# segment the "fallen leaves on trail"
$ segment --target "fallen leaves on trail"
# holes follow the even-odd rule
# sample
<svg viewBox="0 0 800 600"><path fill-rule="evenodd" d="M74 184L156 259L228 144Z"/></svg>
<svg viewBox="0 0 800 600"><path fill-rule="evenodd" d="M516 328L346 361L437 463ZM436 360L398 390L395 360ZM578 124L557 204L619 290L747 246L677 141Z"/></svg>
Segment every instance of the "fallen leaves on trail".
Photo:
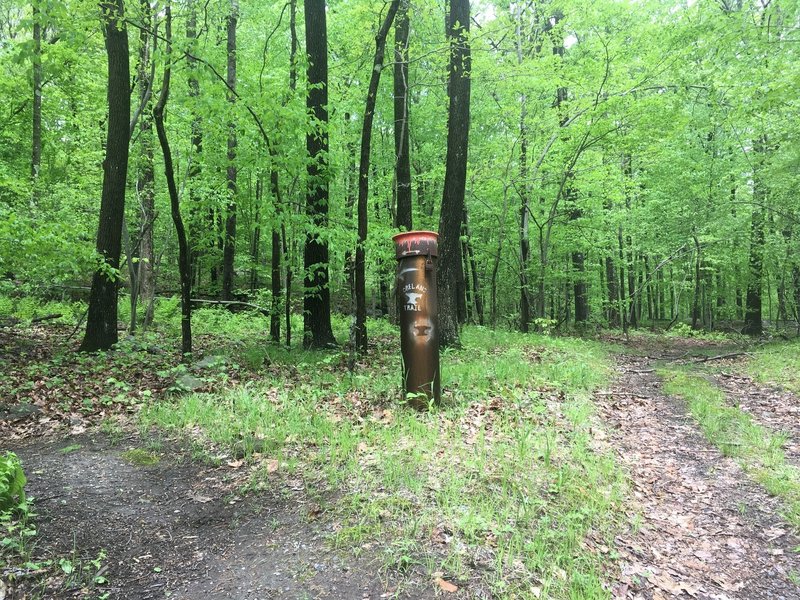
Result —
<svg viewBox="0 0 800 600"><path fill-rule="evenodd" d="M642 598L700 598L712 600L796 598L799 590L789 575L800 570L800 557L791 551L799 542L781 522L779 502L752 483L734 460L725 458L705 440L681 401L664 396L656 375L650 372L651 360L640 356L621 356L616 385L594 396L600 415L610 427L608 440L630 471L633 495L637 504L627 509L632 531L617 536L616 549L620 556L620 571L612 587L613 598L631 600Z"/></svg>
<svg viewBox="0 0 800 600"><path fill-rule="evenodd" d="M800 466L800 397L790 391L774 389L757 383L748 377L729 373L722 373L712 379L726 394L727 401L750 415L758 422L772 431L786 433L787 437L783 447L787 459L795 464Z"/></svg>

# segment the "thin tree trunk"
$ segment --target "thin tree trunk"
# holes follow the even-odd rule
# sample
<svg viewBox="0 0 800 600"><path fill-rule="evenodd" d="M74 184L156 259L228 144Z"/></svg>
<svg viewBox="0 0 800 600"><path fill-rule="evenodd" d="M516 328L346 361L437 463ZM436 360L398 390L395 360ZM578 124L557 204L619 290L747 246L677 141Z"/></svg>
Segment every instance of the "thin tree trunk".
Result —
<svg viewBox="0 0 800 600"><path fill-rule="evenodd" d="M263 201L263 184L261 172L259 172L256 179L255 200L255 204L253 220L253 229L251 237L251 245L250 249L251 261L250 286L250 291L253 292L259 287L259 278L258 274L260 257L261 235L261 227L260 223L261 219L261 204Z"/></svg>
<svg viewBox="0 0 800 600"><path fill-rule="evenodd" d="M43 75L41 50L42 30L42 17L39 0L33 0L32 4L33 36L33 97L32 120L32 153L31 157L32 197L34 202L38 201L40 194L38 179L40 172L42 148L42 89Z"/></svg>
<svg viewBox="0 0 800 600"><path fill-rule="evenodd" d="M612 256L608 256L605 260L607 290L608 298L608 317L609 327L620 327L619 295L618 290L618 281L614 261Z"/></svg>
<svg viewBox="0 0 800 600"><path fill-rule="evenodd" d="M99 2L108 61L108 81L107 98L109 110L106 144L106 154L103 164L103 184L96 250L101 262L93 277L87 320L87 326L80 350L87 351L107 350L118 341L117 325L118 271L120 262L122 226L124 213L125 191L129 151L130 125L130 101L131 97L128 38L124 16L124 0Z"/></svg>
<svg viewBox="0 0 800 600"><path fill-rule="evenodd" d="M202 118L196 108L196 102L200 95L199 82L196 75L197 61L192 54L187 59L189 70L188 82L191 111L191 152L190 165L187 174L188 178L190 198L190 211L193 216L192 227L192 239L190 243L191 261L194 271L195 285L200 286L200 267L201 247L200 236L193 231L204 229L201 222L200 195L197 190L201 173L202 141ZM197 38L197 25L196 0L190 0L186 28L187 43L191 49Z"/></svg>
<svg viewBox="0 0 800 600"><path fill-rule="evenodd" d="M152 307L155 294L155 253L153 239L155 215L154 164L152 122L152 115L148 108L148 101L151 94L150 69L150 45L151 35L147 28L142 28L139 35L140 42L138 72L139 100L142 107L140 121L140 149L137 185L137 192L141 209L141 223L139 229L140 246L138 250L139 261L137 265L139 294L145 307ZM150 24L151 20L150 0L140 0L143 22ZM153 311L146 308L143 327L148 328L152 323ZM131 326L135 327L133 316Z"/></svg>
<svg viewBox="0 0 800 600"><path fill-rule="evenodd" d="M165 68L160 96L153 112L156 128L163 155L166 179L170 199L171 213L178 240L179 250L179 271L181 286L181 310L182 353L186 358L192 351L191 316L191 268L188 242L180 210L178 193L175 179L171 153L164 125L164 112L169 96L171 72L171 1L167 0L165 8L166 18L166 47Z"/></svg>
<svg viewBox="0 0 800 600"><path fill-rule="evenodd" d="M464 230L466 238L465 243L469 266L469 270L472 277L472 287L474 295L474 306L478 319L479 325L484 325L484 313L483 300L479 283L479 278L477 268L477 263L474 252L472 241L472 235L469 223L469 214L465 203L464 210Z"/></svg>
<svg viewBox="0 0 800 600"><path fill-rule="evenodd" d="M386 40L390 28L398 9L400 0L393 0L375 38L376 47L370 81L368 87L362 128L358 186L358 241L355 254L355 281L356 303L355 342L357 352L363 355L367 352L366 301L366 245L368 226L369 174L372 128L377 92L384 61Z"/></svg>
<svg viewBox="0 0 800 600"><path fill-rule="evenodd" d="M284 295L285 334L286 346L291 347L292 330L291 321L292 288L293 278L293 271L292 258L295 244L287 238L285 221L280 224L283 249L283 259L285 267L285 278L286 276ZM297 11L296 0L290 0L290 46L289 69L289 87L293 95L296 89L297 77L297 68L296 59L298 47L298 40L296 28L296 15ZM287 212L291 212L291 207L287 205Z"/></svg>
<svg viewBox="0 0 800 600"><path fill-rule="evenodd" d="M409 20L409 0L401 0L396 17L395 32L394 65L394 128L396 167L395 177L396 185L396 221L395 226L408 231L412 230L412 188L410 158L409 135L408 68Z"/></svg>
<svg viewBox="0 0 800 600"><path fill-rule="evenodd" d="M235 259L237 206L236 199L238 186L237 181L238 170L236 165L237 147L236 123L233 116L233 108L236 102L235 90L237 82L237 56L236 33L239 7L238 0L230 0L230 12L227 18L227 72L228 100L231 105L231 119L228 124L227 155L227 185L228 199L223 247L223 272L222 295L223 300L231 300L233 296L234 278L234 263Z"/></svg>
<svg viewBox="0 0 800 600"><path fill-rule="evenodd" d="M701 317L700 312L701 277L701 262L702 258L701 253L701 247L697 236L693 234L693 238L695 245L696 256L695 257L695 282L693 302L692 313L692 329L694 330L698 329L698 322Z"/></svg>

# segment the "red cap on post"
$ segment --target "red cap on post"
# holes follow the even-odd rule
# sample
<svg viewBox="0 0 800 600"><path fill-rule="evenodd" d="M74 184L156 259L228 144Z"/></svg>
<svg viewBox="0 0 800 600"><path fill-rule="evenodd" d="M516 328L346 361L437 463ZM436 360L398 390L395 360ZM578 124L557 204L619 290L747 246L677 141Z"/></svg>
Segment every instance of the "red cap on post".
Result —
<svg viewBox="0 0 800 600"><path fill-rule="evenodd" d="M436 232L424 231L411 231L397 234L392 237L395 244L396 258L399 260L406 257L418 255L438 257L438 235Z"/></svg>

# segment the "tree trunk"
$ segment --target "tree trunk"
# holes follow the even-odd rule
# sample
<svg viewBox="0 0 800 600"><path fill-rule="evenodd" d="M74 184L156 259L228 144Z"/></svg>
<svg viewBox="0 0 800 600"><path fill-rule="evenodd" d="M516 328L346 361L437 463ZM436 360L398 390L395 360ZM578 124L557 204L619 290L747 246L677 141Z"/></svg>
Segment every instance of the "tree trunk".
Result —
<svg viewBox="0 0 800 600"><path fill-rule="evenodd" d="M472 287L474 294L474 306L478 319L479 325L484 325L484 313L483 300L479 283L479 278L477 268L477 262L475 258L472 242L472 235L469 223L469 214L465 203L464 210L464 230L466 238L466 250L472 278Z"/></svg>
<svg viewBox="0 0 800 600"><path fill-rule="evenodd" d="M470 82L471 60L469 41L469 0L451 0L447 31L450 44L450 59L448 73L448 92L449 102L446 164L444 187L439 226L438 294L439 308L440 346L459 346L458 302L459 281L463 281L460 235L466 183L470 113Z"/></svg>
<svg viewBox="0 0 800 600"><path fill-rule="evenodd" d="M401 0L396 17L395 34L394 65L394 130L396 165L396 221L395 226L408 231L412 230L412 188L410 159L409 136L408 68L409 18L408 12L409 0Z"/></svg>
<svg viewBox="0 0 800 600"><path fill-rule="evenodd" d="M155 292L155 255L153 239L153 227L155 219L154 163L153 148L152 115L147 106L151 94L150 67L150 45L151 33L144 27L139 34L140 43L138 72L139 100L142 106L140 121L140 151L137 184L137 191L141 208L141 221L139 229L140 246L138 251L139 261L135 267L138 272L139 294L145 307L144 328L149 327L152 323ZM140 0L143 22L151 24L150 0ZM135 326L132 316L132 327Z"/></svg>
<svg viewBox="0 0 800 600"><path fill-rule="evenodd" d="M164 112L169 96L171 69L171 4L168 0L165 7L166 19L166 53L165 68L160 96L153 112L156 128L164 160L165 173L170 200L171 213L178 240L179 250L179 272L181 287L181 312L182 352L185 358L192 352L191 315L191 268L189 250L186 233L180 211L179 199L174 174L173 162L164 124Z"/></svg>
<svg viewBox="0 0 800 600"><path fill-rule="evenodd" d="M283 259L285 267L284 311L285 319L285 338L287 348L291 347L292 332L291 313L293 273L292 258L295 245L293 241L287 238L285 220L281 225L281 234L283 250ZM296 60L298 45L298 40L296 28L296 0L290 0L290 45L289 68L289 87L293 95L296 89L297 75L297 65ZM291 213L291 206L287 206L287 211Z"/></svg>
<svg viewBox="0 0 800 600"><path fill-rule="evenodd" d="M372 130L377 92L384 61L386 38L398 8L400 0L393 0L375 38L376 47L370 81L368 87L361 136L361 146L358 185L358 240L355 255L355 285L356 307L355 340L356 351L360 354L367 354L366 299L366 242L368 230L369 168Z"/></svg>
<svg viewBox="0 0 800 600"><path fill-rule="evenodd" d="M188 81L191 112L191 147L190 164L187 175L190 200L190 214L194 215L190 230L192 237L190 244L191 256L190 260L194 270L195 285L200 286L200 267L201 247L200 236L192 231L204 229L201 222L200 197L197 189L201 172L202 142L202 119L195 106L200 94L199 82L196 75L197 60L191 56L186 59L189 67L189 76ZM186 29L187 43L191 49L197 38L197 25L196 0L190 0Z"/></svg>
<svg viewBox="0 0 800 600"><path fill-rule="evenodd" d="M753 210L751 222L751 235L749 257L749 276L747 285L746 300L745 322L743 332L748 335L757 336L763 334L762 313L763 258L764 234L764 216L761 208L758 206ZM759 182L755 182L756 188L760 187Z"/></svg>
<svg viewBox="0 0 800 600"><path fill-rule="evenodd" d="M608 322L610 327L620 327L620 320L618 282L614 261L612 256L608 256L605 261L607 290L608 298Z"/></svg>
<svg viewBox="0 0 800 600"><path fill-rule="evenodd" d="M261 235L261 227L260 223L261 217L261 212L260 208L263 201L263 183L260 171L256 178L255 203L253 222L253 229L251 237L250 252L251 258L250 291L253 292L259 287L259 278L258 274L260 257Z"/></svg>
<svg viewBox="0 0 800 600"><path fill-rule="evenodd" d="M118 341L117 327L118 271L120 262L122 222L124 214L125 190L128 163L130 128L130 81L129 52L123 0L112 0L99 3L108 61L108 77L107 100L109 108L105 158L103 164L103 183L99 223L96 244L100 265L93 275L85 335L80 347L81 351L107 350Z"/></svg>
<svg viewBox="0 0 800 600"><path fill-rule="evenodd" d="M33 0L32 4L33 36L33 97L32 120L32 153L31 157L32 197L34 202L38 201L40 195L38 181L41 163L42 143L42 87L43 77L41 47L42 33L42 16L38 0Z"/></svg>
<svg viewBox="0 0 800 600"><path fill-rule="evenodd" d="M328 244L320 235L328 226L329 196L329 176L327 159L328 149L328 74L326 9L324 0L306 0L304 4L306 39L306 50L309 60L307 71L308 81L307 110L321 126L309 131L306 136L306 146L309 159L307 168L308 184L306 210L311 222L311 227L306 237L304 256L305 275L304 282L304 347L324 348L336 344L331 325L331 310L328 265L329 261Z"/></svg>
<svg viewBox="0 0 800 600"><path fill-rule="evenodd" d="M233 107L237 101L235 91L237 80L237 57L236 34L239 7L238 0L230 0L230 12L227 18L227 70L228 100L231 105L231 119L228 124L227 157L227 182L228 200L223 247L223 272L222 295L223 300L231 300L233 296L235 248L236 244L236 227L237 167L235 163L237 152L237 142L236 125L233 115Z"/></svg>
<svg viewBox="0 0 800 600"><path fill-rule="evenodd" d="M696 235L692 235L695 245L696 254L695 259L695 271L694 276L695 282L693 302L692 313L692 330L698 330L698 322L701 318L700 311L701 279L701 247L698 239Z"/></svg>
<svg viewBox="0 0 800 600"><path fill-rule="evenodd" d="M753 175L753 199L754 207L751 219L751 234L749 256L749 268L746 298L745 323L743 333L755 336L763 334L762 309L763 263L764 244L765 240L763 207L766 201L766 190L761 167L766 149L766 138L763 136L754 143L754 152L756 156L756 162Z"/></svg>

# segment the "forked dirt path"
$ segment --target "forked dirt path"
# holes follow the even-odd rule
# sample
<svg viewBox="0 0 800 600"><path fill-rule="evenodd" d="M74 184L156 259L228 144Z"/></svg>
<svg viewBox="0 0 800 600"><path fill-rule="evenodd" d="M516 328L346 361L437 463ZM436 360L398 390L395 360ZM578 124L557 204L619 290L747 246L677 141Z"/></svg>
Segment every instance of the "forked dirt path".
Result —
<svg viewBox="0 0 800 600"><path fill-rule="evenodd" d="M683 401L665 395L654 369L655 360L684 357L686 353L680 348L646 350L641 354L622 354L617 357L617 376L612 386L596 395L600 416L610 428L609 441L632 476L634 500L628 514L633 525L631 532L618 537L617 544L621 557L622 578L614 587L614 597L631 599L693 598L715 600L775 600L800 598L800 588L792 580L800 576L800 558L795 551L800 541L780 518L780 503L751 481L735 461L725 457L705 439L690 415Z"/></svg>
<svg viewBox="0 0 800 600"><path fill-rule="evenodd" d="M230 466L214 467L180 457L180 448L163 447L159 464L141 467L125 460L124 450L143 444L136 435L111 446L106 435L86 435L45 441L37 439L12 447L21 458L29 476L28 491L36 500L38 534L34 560L70 560L76 568L72 577L49 578L42 587L21 583L10 590L7 600L97 598L126 600L181 599L295 600L303 598L334 600L377 600L381 598L434 598L430 582L413 574L386 573L382 566L382 549L373 545L361 549L358 559L351 549L334 550L329 537L336 525L304 491L301 483L275 477L262 492L241 497L235 495L243 477L232 477ZM100 574L108 582L101 586L91 585L98 568L90 563L104 553Z"/></svg>

